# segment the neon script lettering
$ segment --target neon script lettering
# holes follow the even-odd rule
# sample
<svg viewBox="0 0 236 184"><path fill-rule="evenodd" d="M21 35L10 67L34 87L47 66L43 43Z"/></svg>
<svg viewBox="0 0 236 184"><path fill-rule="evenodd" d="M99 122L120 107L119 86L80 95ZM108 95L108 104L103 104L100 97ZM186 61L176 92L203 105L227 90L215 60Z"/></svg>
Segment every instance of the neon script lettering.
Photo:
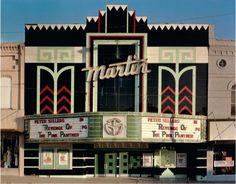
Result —
<svg viewBox="0 0 236 184"><path fill-rule="evenodd" d="M141 71L143 74L152 72L150 71L152 70L148 70L147 65L147 59L143 60L132 60L132 56L130 55L129 55L126 62L117 63L111 64L108 66L108 68L104 65L94 67L84 68L83 67L82 71L88 71L87 80L87 82L90 82L91 80L96 81L98 80L98 78L102 80L107 79L113 78L117 77L117 75L120 77L140 74Z"/></svg>

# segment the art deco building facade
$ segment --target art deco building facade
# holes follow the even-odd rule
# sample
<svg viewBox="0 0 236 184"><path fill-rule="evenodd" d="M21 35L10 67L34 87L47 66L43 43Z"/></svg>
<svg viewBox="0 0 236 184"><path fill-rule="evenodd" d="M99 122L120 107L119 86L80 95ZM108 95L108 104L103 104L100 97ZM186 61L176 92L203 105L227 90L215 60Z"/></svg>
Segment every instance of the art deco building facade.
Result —
<svg viewBox="0 0 236 184"><path fill-rule="evenodd" d="M212 167L206 158L211 157L212 151L207 143L207 119L211 108L208 104L209 80L209 47L213 29L211 25L199 24L148 24L147 17L138 17L135 11L131 10L125 5L107 5L104 11L99 11L98 16L92 17L87 17L86 24L30 24L25 26L25 39L24 90L25 98L24 171L25 175L38 175L63 176L67 175L80 176L131 176L169 178L173 179L184 178L203 180L210 176L207 169Z"/></svg>

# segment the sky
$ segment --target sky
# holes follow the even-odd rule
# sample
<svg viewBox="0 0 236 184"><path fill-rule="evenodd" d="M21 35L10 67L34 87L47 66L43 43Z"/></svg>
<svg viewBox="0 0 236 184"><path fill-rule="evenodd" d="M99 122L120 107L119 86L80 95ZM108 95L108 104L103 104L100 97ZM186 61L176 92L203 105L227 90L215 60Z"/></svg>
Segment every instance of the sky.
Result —
<svg viewBox="0 0 236 184"><path fill-rule="evenodd" d="M124 4L128 5L128 10L135 10L137 16L148 16L148 24L174 23L213 24L215 27L215 36L219 39L231 39L235 40L235 0L1 0L1 42L24 42L24 24L68 24L75 23L86 24L86 16L97 16L99 10L105 10L107 4Z"/></svg>

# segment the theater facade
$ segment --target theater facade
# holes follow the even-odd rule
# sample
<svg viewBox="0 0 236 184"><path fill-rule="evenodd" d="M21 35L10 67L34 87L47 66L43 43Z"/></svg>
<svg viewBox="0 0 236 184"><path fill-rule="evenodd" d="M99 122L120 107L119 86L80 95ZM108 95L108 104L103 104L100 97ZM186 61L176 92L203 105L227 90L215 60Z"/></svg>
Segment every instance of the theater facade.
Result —
<svg viewBox="0 0 236 184"><path fill-rule="evenodd" d="M97 16L87 17L86 24L26 24L25 29L25 140L24 171L25 175L76 176L129 176L167 178L173 179L186 178L201 180L207 175L206 117L207 115L208 57L209 38L211 26L203 24L148 24L147 17L137 16L135 11L131 10L125 5L107 5L105 10L99 10Z"/></svg>

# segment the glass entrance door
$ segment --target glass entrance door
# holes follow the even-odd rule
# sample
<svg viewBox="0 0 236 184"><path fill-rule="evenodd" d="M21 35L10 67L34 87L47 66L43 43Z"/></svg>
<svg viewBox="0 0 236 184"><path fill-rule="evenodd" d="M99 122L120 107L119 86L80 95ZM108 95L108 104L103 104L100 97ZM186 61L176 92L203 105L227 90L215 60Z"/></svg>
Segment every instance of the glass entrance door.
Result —
<svg viewBox="0 0 236 184"><path fill-rule="evenodd" d="M122 176L127 176L128 174L128 167L129 169L128 164L129 166L128 159L128 152L120 152L119 155L119 175Z"/></svg>
<svg viewBox="0 0 236 184"><path fill-rule="evenodd" d="M105 153L104 169L105 175L108 176L114 176L118 173L116 171L117 169L117 154L115 153Z"/></svg>
<svg viewBox="0 0 236 184"><path fill-rule="evenodd" d="M105 153L104 166L104 171L106 176L118 176L116 175L123 176L127 176L128 174L128 164L129 166L128 159L128 152L122 152L118 153Z"/></svg>

